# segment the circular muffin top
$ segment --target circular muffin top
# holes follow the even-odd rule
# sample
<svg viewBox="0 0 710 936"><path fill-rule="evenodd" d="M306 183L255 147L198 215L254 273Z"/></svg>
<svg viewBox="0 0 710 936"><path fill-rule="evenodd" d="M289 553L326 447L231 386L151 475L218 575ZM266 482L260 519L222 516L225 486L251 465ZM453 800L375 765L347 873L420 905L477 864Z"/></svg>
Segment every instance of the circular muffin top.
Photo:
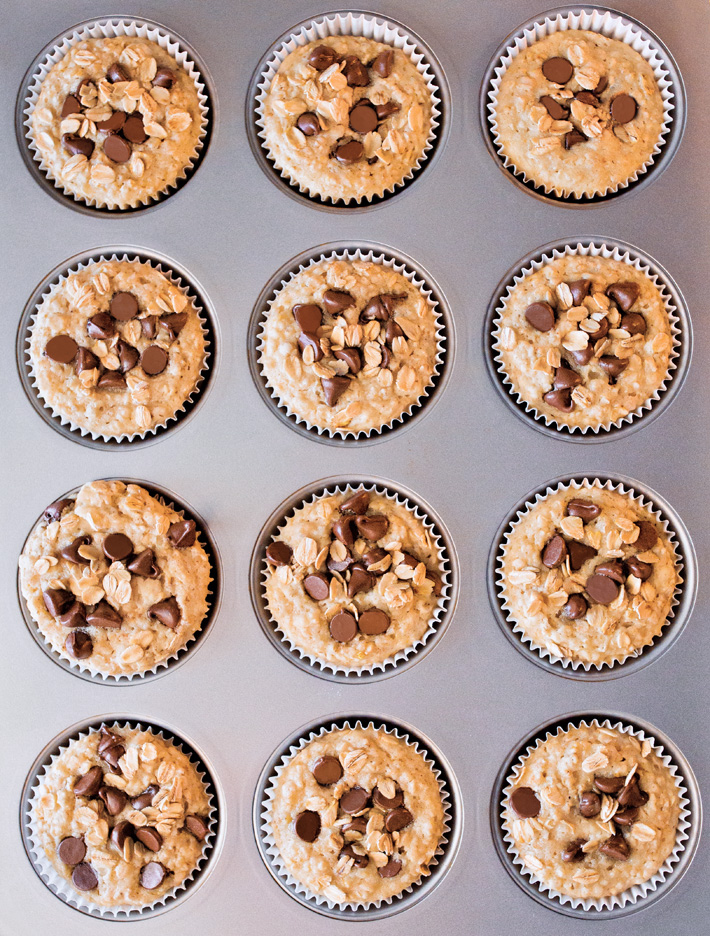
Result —
<svg viewBox="0 0 710 936"><path fill-rule="evenodd" d="M282 61L261 106L266 147L277 168L310 194L337 200L367 199L384 194L408 176L424 153L431 126L431 97L424 78L406 53L391 46L356 36L331 36L298 47Z"/></svg>
<svg viewBox="0 0 710 936"><path fill-rule="evenodd" d="M346 667L358 667L381 663L421 640L428 630L443 589L436 546L428 529L409 508L379 494L361 489L354 493L321 496L295 510L266 549L267 571L265 589L269 613L285 637L299 650L322 661Z"/></svg>
<svg viewBox="0 0 710 936"><path fill-rule="evenodd" d="M64 659L102 675L140 674L176 654L199 630L208 608L207 597L211 580L210 563L193 520L188 520L137 485L117 481L96 481L83 485L75 497L53 502L28 538L19 561L22 592L32 617L48 645Z"/></svg>
<svg viewBox="0 0 710 936"><path fill-rule="evenodd" d="M506 612L523 635L555 656L597 665L617 663L652 643L665 627L679 580L675 552L668 535L658 518L630 495L586 481L581 486L559 489L536 502L513 526L503 550L500 586Z"/></svg>
<svg viewBox="0 0 710 936"><path fill-rule="evenodd" d="M271 390L295 415L317 427L342 436L379 429L410 412L431 385L437 365L438 344L437 335L438 321L433 307L420 290L402 274L380 262L326 258L297 273L276 295L262 325L262 346L259 361Z"/></svg>
<svg viewBox="0 0 710 936"><path fill-rule="evenodd" d="M195 766L180 749L151 730L103 727L69 743L45 772L32 797L32 824L44 854L59 876L88 903L105 907L144 906L157 901L191 875L200 859L209 830L210 800Z"/></svg>
<svg viewBox="0 0 710 936"><path fill-rule="evenodd" d="M31 119L32 137L53 180L75 196L100 206L123 208L147 203L172 186L196 157L202 119L197 89L193 80L160 45L146 39L122 36L113 38L92 38L77 43L51 68L43 81Z"/></svg>
<svg viewBox="0 0 710 936"><path fill-rule="evenodd" d="M205 359L205 339L202 324L192 301L161 272L145 262L101 260L65 277L40 301L31 326L30 360L38 393L55 414L87 432L111 438L143 434L175 416L195 390Z"/></svg>
<svg viewBox="0 0 710 936"><path fill-rule="evenodd" d="M444 812L439 785L432 768L412 745L380 728L338 728L308 743L281 769L272 802L269 820L279 852L289 874L313 892L335 903L369 903L395 896L430 872L430 865L444 833Z"/></svg>
<svg viewBox="0 0 710 936"><path fill-rule="evenodd" d="M518 855L535 876L557 892L577 898L595 900L618 894L655 876L674 848L680 809L679 790L669 768L665 766L647 738L642 742L633 735L604 727L579 726L545 739L520 763L505 803L504 826L513 840Z"/></svg>
<svg viewBox="0 0 710 936"><path fill-rule="evenodd" d="M495 345L502 370L521 399L550 422L574 428L607 428L652 399L668 375L672 349L671 327L664 299L650 276L629 263L601 256L567 254L545 262L541 268L524 276L511 289L496 320L497 331Z"/></svg>
<svg viewBox="0 0 710 936"><path fill-rule="evenodd" d="M559 196L594 196L622 186L651 161L654 148L659 142L664 119L663 101L651 65L627 43L584 29L553 32L519 52L502 76L495 109L498 150L509 159L516 171Z"/></svg>

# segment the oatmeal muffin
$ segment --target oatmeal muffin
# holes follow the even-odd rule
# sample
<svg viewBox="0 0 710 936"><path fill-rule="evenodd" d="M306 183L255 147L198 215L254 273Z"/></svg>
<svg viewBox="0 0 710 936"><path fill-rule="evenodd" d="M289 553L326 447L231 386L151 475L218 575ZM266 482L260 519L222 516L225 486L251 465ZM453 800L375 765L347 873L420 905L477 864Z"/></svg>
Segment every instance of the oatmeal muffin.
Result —
<svg viewBox="0 0 710 936"><path fill-rule="evenodd" d="M512 287L496 320L496 358L512 392L531 409L545 417L546 422L581 429L608 428L654 399L668 377L673 343L670 320L663 296L649 274L626 262L600 256L569 254L546 261L541 268L524 276Z"/></svg>
<svg viewBox="0 0 710 936"><path fill-rule="evenodd" d="M425 295L402 274L380 262L330 258L318 262L297 273L275 297L262 325L260 367L274 396L299 418L319 428L343 436L376 431L411 412L432 385L437 368L439 318Z"/></svg>
<svg viewBox="0 0 710 936"><path fill-rule="evenodd" d="M412 510L383 495L360 488L356 493L321 496L296 509L266 549L266 596L269 613L284 637L298 650L328 664L355 668L384 662L403 649L416 645L428 633L444 587L440 573L438 553L429 530Z"/></svg>
<svg viewBox="0 0 710 936"><path fill-rule="evenodd" d="M193 520L187 519L137 485L115 481L97 481L85 484L74 497L53 502L28 538L19 561L22 593L30 613L46 643L65 660L102 675L115 676L145 672L175 654L190 641L200 628L208 608L210 563Z"/></svg>
<svg viewBox="0 0 710 936"><path fill-rule="evenodd" d="M430 873L430 865L444 834L444 812L439 785L432 767L412 745L380 728L345 728L332 731L306 744L282 769L276 783L269 818L271 830L287 873L310 890L336 904L350 903L363 904L391 898Z"/></svg>
<svg viewBox="0 0 710 936"><path fill-rule="evenodd" d="M51 179L71 195L100 207L125 208L148 203L176 183L195 160L204 122L196 83L159 44L143 38L122 36L93 38L78 42L50 69L43 81L31 119L31 135Z"/></svg>
<svg viewBox="0 0 710 936"><path fill-rule="evenodd" d="M503 606L518 633L554 656L597 666L617 663L649 646L665 627L680 579L674 547L660 519L631 495L585 480L582 484L562 487L536 501L511 528L503 552L498 588L504 600Z"/></svg>
<svg viewBox="0 0 710 936"><path fill-rule="evenodd" d="M592 196L622 187L652 162L654 148L660 143L664 117L662 97L651 65L628 44L585 29L553 32L519 52L502 76L495 107L496 143L501 154L530 181L559 196Z"/></svg>
<svg viewBox="0 0 710 936"><path fill-rule="evenodd" d="M55 415L89 433L106 438L122 438L142 435L177 415L197 387L205 361L205 337L199 315L191 299L159 271L146 262L102 259L66 276L41 299L32 321L29 354L32 374L40 397Z"/></svg>
<svg viewBox="0 0 710 936"><path fill-rule="evenodd" d="M615 729L584 724L546 737L518 766L505 802L504 826L525 866L544 884L562 894L577 898L597 900L618 894L653 877L673 852L680 813L680 794L675 778L646 738L642 743L638 738Z"/></svg>
<svg viewBox="0 0 710 936"><path fill-rule="evenodd" d="M311 42L292 51L281 64L261 104L265 146L277 169L306 192L336 201L367 200L390 191L408 177L424 155L432 123L432 104L426 80L407 54L397 48L361 37L342 35Z"/></svg>
<svg viewBox="0 0 710 936"><path fill-rule="evenodd" d="M47 861L64 881L67 892L75 891L86 903L109 908L146 906L160 899L191 876L200 861L210 829L210 801L202 779L188 756L172 743L152 731L126 727L102 727L70 741L48 767L33 793L30 818L35 840Z"/></svg>

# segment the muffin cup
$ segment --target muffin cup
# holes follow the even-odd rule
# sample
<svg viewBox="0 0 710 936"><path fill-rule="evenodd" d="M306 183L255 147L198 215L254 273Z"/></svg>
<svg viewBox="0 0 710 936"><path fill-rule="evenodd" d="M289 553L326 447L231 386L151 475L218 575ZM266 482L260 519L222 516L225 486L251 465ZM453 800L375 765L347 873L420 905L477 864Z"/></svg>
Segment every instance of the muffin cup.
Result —
<svg viewBox="0 0 710 936"><path fill-rule="evenodd" d="M685 122L685 92L681 76L671 55L659 38L640 22L627 15L605 7L585 5L576 8L560 7L539 15L521 26L505 40L491 61L482 85L480 115L485 140L489 150L504 171L515 179L520 187L556 204L580 207L590 206L624 193L641 182L645 174L655 166L654 179L666 167L679 145ZM654 71L663 103L664 119L659 138L649 159L624 182L595 192L591 196L557 195L552 187L537 182L516 166L502 151L502 144L498 132L497 110L498 94L503 75L514 59L521 51L543 38L556 32L576 29L591 31L626 43L642 55Z"/></svg>
<svg viewBox="0 0 710 936"><path fill-rule="evenodd" d="M104 479L139 485L162 503L175 510L182 518L195 519L197 526L198 542L204 547L210 564L211 575L208 584L207 600L208 608L200 626L179 649L147 670L130 674L103 674L90 666L90 657L85 660L74 659L65 652L60 653L53 649L43 636L26 603L21 586L21 575L18 568L17 581L17 590L20 609L30 634L45 654L55 663L70 674L99 685L114 686L140 685L161 677L181 666L189 656L203 645L218 614L221 603L221 559L216 545L204 521L192 507L181 501L169 490L137 479L121 477ZM74 498L81 486L62 494L60 498ZM39 515L23 544L23 552L28 537L41 521L43 514Z"/></svg>
<svg viewBox="0 0 710 936"><path fill-rule="evenodd" d="M18 140L26 162L36 178L69 203L116 215L145 208L165 199L185 183L195 170L205 151L209 140L211 96L206 80L202 73L204 67L196 65L194 52L183 39L159 24L145 19L109 17L84 21L55 38L40 54L30 67L24 79L18 102L16 118ZM177 61L195 83L201 115L200 135L189 161L175 180L171 182L156 196L137 197L135 201L124 208L108 206L74 193L52 176L35 143L30 120L38 100L42 83L52 67L80 42L92 38L113 38L123 36L150 40L156 43Z"/></svg>
<svg viewBox="0 0 710 936"><path fill-rule="evenodd" d="M415 418L428 412L446 382L453 363L454 341L453 321L446 301L440 289L428 272L406 255L380 244L365 242L337 242L329 245L330 251L315 254L311 251L304 251L279 269L261 293L253 310L248 332L248 355L252 376L263 399L290 426L305 436L322 442L339 445L365 444L379 441L390 433L410 424ZM437 349L432 376L420 397L402 413L378 427L356 432L346 429L331 429L314 424L294 411L287 402L281 399L269 382L263 371L262 359L265 329L268 313L282 290L300 273L322 262L337 260L364 261L383 265L403 275L424 297L434 313L436 322Z"/></svg>
<svg viewBox="0 0 710 936"><path fill-rule="evenodd" d="M181 268L168 258L150 251L120 247L110 247L97 251L87 251L73 257L50 272L33 294L25 307L19 329L17 343L17 360L23 387L34 407L46 421L66 437L92 447L118 449L158 440L170 429L175 428L172 423L182 424L206 394L215 363L216 341L214 318L207 301ZM32 330L35 324L39 306L74 274L95 263L112 261L147 264L162 274L188 298L196 310L205 340L204 356L195 385L178 410L161 423L142 432L127 434L98 433L79 426L44 400L40 393L29 351Z"/></svg>
<svg viewBox="0 0 710 936"><path fill-rule="evenodd" d="M623 676L649 665L666 651L679 638L691 615L697 591L697 564L692 542L680 517L656 492L634 480L617 475L611 478L603 474L582 475L572 477L564 476L530 492L502 523L491 550L488 566L489 597L494 615L507 638L525 656L548 671L574 679L597 681ZM534 641L512 617L504 593L503 561L513 531L526 516L549 496L561 491L580 492L588 481L599 490L615 491L629 498L652 514L662 527L674 552L675 566L680 578L675 588L668 616L660 634L648 644L611 663L595 663L554 655L552 651Z"/></svg>
<svg viewBox="0 0 710 936"><path fill-rule="evenodd" d="M548 726L543 726L521 744L513 762L508 764L501 784L496 786L491 804L491 818L498 830L496 844L502 861L513 878L526 892L545 905L559 912L578 917L615 918L644 908L648 903L665 895L685 871L693 857L699 836L701 808L695 777L680 751L652 725L638 726L624 717L621 721L616 715L602 716L570 715ZM538 878L534 871L525 866L515 847L512 836L503 826L506 800L531 753L546 740L566 733L574 727L587 727L613 729L635 737L642 743L648 739L653 750L672 774L680 795L680 813L674 849L659 870L647 881L627 889L619 894L598 899L572 897L559 892Z"/></svg>
<svg viewBox="0 0 710 936"><path fill-rule="evenodd" d="M375 681L387 678L416 663L434 648L443 636L453 614L458 599L458 560L447 530L431 508L415 495L398 485L380 481L350 477L345 478L330 478L299 490L276 509L262 529L252 556L250 574L250 588L253 606L263 630L271 642L288 660L311 674L336 682L349 683ZM277 538L281 529L296 510L326 497L351 492L360 488L385 497L393 503L406 508L429 532L438 555L438 570L444 586L425 633L417 642L379 663L373 663L360 667L349 667L318 658L292 642L282 631L269 612L266 595L269 567L265 557L266 546Z"/></svg>
<svg viewBox="0 0 710 936"><path fill-rule="evenodd" d="M335 919L372 920L391 916L416 904L434 889L448 872L459 848L463 826L463 805L457 781L445 757L428 738L403 722L366 715L345 715L302 727L274 752L259 778L253 802L253 828L260 855L272 877L287 893L302 905L321 914ZM370 728L381 729L401 740L422 756L435 775L440 789L444 814L444 830L436 851L428 867L432 872L421 877L398 894L380 901L335 903L326 897L316 894L291 876L284 863L273 836L271 813L276 789L281 773L295 755L311 741L343 728L354 729Z"/></svg>
<svg viewBox="0 0 710 936"><path fill-rule="evenodd" d="M165 728L145 720L122 716L108 716L104 719L92 719L73 726L49 743L34 763L25 782L20 810L21 833L26 852L34 870L50 891L67 905L87 915L108 920L135 920L165 912L191 895L204 880L214 864L221 849L223 836L220 791L202 755L192 746ZM41 780L55 761L68 747L70 742L82 739L103 725L118 731L130 729L149 730L187 755L199 776L209 797L210 807L208 818L209 831L203 844L202 854L195 868L181 884L171 889L161 898L141 907L126 905L111 907L97 906L72 887L69 882L59 875L45 854L33 814L35 797L38 793Z"/></svg>
<svg viewBox="0 0 710 936"><path fill-rule="evenodd" d="M418 177L436 152L441 149L448 130L449 89L443 70L431 49L414 33L396 21L372 13L356 11L334 11L303 21L281 36L261 60L252 78L247 99L246 121L252 149L262 167L271 178L296 197L305 198L317 205L334 208L370 207L392 197ZM341 35L362 37L390 45L402 51L410 58L427 85L432 108L430 131L422 154L404 178L388 187L382 194L336 199L313 192L305 185L290 177L286 169L280 170L275 166L275 159L266 142L263 107L271 83L284 59L297 48L313 41Z"/></svg>
<svg viewBox="0 0 710 936"><path fill-rule="evenodd" d="M484 329L484 346L489 372L496 386L512 409L529 424L557 438L589 442L606 441L632 425L637 429L642 416L646 421L668 407L684 383L692 353L692 329L684 298L667 272L652 258L638 249L621 241L573 238L562 242L551 243L526 256L499 284L490 303ZM524 399L505 370L501 352L496 346L501 337L501 318L515 287L527 277L553 261L569 256L600 257L625 263L646 274L658 289L668 315L672 342L668 369L659 387L638 407L624 416L593 426L571 426L541 411Z"/></svg>

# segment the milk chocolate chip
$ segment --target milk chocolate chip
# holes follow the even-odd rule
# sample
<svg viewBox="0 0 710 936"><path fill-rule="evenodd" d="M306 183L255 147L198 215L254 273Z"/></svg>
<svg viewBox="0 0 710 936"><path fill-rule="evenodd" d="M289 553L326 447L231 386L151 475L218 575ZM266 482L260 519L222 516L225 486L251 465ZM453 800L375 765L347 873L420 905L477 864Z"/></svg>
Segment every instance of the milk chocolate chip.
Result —
<svg viewBox="0 0 710 936"><path fill-rule="evenodd" d="M317 760L313 766L312 771L314 777L317 783L324 786L328 786L340 780L343 775L343 769L338 758L330 755L324 755Z"/></svg>
<svg viewBox="0 0 710 936"><path fill-rule="evenodd" d="M567 545L562 535L556 534L545 546L542 553L542 562L548 568L555 568L560 566L563 562L567 555Z"/></svg>
<svg viewBox="0 0 710 936"><path fill-rule="evenodd" d="M57 363L68 364L74 361L78 350L78 346L75 340L68 335L58 335L51 338L47 343L45 347L45 355Z"/></svg>
<svg viewBox="0 0 710 936"><path fill-rule="evenodd" d="M542 66L542 71L545 78L554 83L564 85L572 78L574 71L572 64L567 59L559 57L554 57L545 61Z"/></svg>
<svg viewBox="0 0 710 936"><path fill-rule="evenodd" d="M516 789L510 797L510 804L513 810L519 818L526 819L535 817L539 814L541 806L540 802L535 792L530 787L522 786Z"/></svg>
<svg viewBox="0 0 710 936"><path fill-rule="evenodd" d="M546 332L552 329L555 323L555 313L550 304L544 301L533 303L527 307L525 314L527 321L536 329L542 332Z"/></svg>
<svg viewBox="0 0 710 936"><path fill-rule="evenodd" d="M566 510L567 514L573 516L580 517L585 523L598 517L601 512L601 508L589 500L581 498L574 498L568 502Z"/></svg>
<svg viewBox="0 0 710 936"><path fill-rule="evenodd" d="M320 817L318 813L310 810L307 810L300 813L295 820L295 829L296 833L300 839L308 843L314 842L320 833L321 825Z"/></svg>
<svg viewBox="0 0 710 936"><path fill-rule="evenodd" d="M357 623L354 616L350 612L344 611L340 611L330 620L329 629L332 638L338 642L348 642L356 636L357 632Z"/></svg>

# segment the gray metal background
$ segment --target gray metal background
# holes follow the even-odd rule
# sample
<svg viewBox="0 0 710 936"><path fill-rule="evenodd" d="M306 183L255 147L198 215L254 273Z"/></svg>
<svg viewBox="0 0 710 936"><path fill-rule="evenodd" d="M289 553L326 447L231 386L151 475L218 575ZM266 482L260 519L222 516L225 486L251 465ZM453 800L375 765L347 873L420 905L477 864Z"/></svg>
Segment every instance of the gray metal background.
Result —
<svg viewBox="0 0 710 936"><path fill-rule="evenodd" d="M497 859L488 828L488 797L501 761L516 742L538 724L566 712L598 708L639 715L666 731L688 757L705 792L710 791L708 589L702 577L710 546L710 512L707 495L710 326L707 321L710 189L707 179L709 125L707 53L710 7L705 0L623 0L621 6L660 35L676 57L688 88L689 118L685 139L671 167L648 189L606 207L581 212L544 204L516 190L487 154L478 125L478 83L501 37L545 6L540 0L381 0L382 10L417 31L432 46L447 72L453 96L453 121L446 151L410 192L369 213L335 215L299 204L278 191L253 160L244 130L244 98L253 66L276 35L324 7L310 0L253 3L147 0L136 8L185 36L206 61L216 87L215 131L206 160L186 187L157 210L123 219L88 218L50 199L24 167L12 132L15 95L29 61L54 35L88 16L110 13L94 0L3 0L1 159L4 207L0 395L3 416L2 633L2 768L0 876L2 936L47 933L96 936L112 925L85 918L63 905L42 886L24 856L18 828L18 800L26 772L46 742L76 720L119 710L184 728L209 758L225 789L227 840L217 867L193 898L162 917L135 924L154 936L196 933L345 934L353 924L331 922L300 907L274 884L256 852L250 822L251 799L260 770L276 745L304 722L349 709L398 716L430 735L448 757L465 793L464 844L448 877L432 895L407 913L363 927L380 936L430 933L539 936L700 934L708 932L710 842L705 839L685 879L659 904L624 920L606 923L566 919L539 906L515 886ZM586 686L546 674L511 648L492 618L486 595L485 569L489 544L505 512L530 488L562 473L595 469L628 474L650 484L679 511L694 538L701 567L699 602L682 639L660 661L636 675ZM458 610L441 644L419 665L378 685L338 686L301 672L273 651L254 618L246 584L253 541L274 506L308 481L349 471L399 480L429 501L446 522L460 553L462 585ZM646 249L675 276L690 305L697 343L688 382L668 413L629 438L589 447L546 439L510 413L489 382L481 354L480 332L488 298L506 269L531 249L560 236L609 234ZM16 558L30 525L46 502L80 482L123 472L167 486L192 503L210 525L224 559L224 596L220 615L203 650L178 670L147 686L106 688L73 679L38 651L22 620L15 596ZM376 240L404 250L427 267L449 298L457 328L456 367L432 417L376 446L338 450L301 437L268 412L250 379L244 349L251 305L276 268L307 246L350 237ZM216 310L222 341L222 367L209 397L191 423L154 446L127 452L94 452L64 439L44 424L25 399L14 364L14 333L27 296L53 266L76 251L119 242L154 248L179 261L203 284Z"/></svg>

